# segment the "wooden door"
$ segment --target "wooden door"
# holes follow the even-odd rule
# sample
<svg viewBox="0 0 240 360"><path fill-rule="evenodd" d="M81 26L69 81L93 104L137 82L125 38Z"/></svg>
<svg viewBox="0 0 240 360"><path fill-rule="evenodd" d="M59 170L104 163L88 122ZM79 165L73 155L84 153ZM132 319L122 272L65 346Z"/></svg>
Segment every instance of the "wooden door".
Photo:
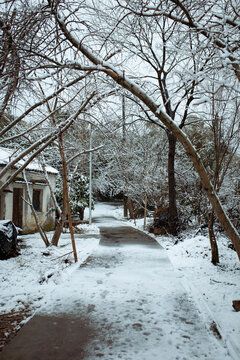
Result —
<svg viewBox="0 0 240 360"><path fill-rule="evenodd" d="M19 188L14 188L13 191L13 207L12 220L15 225L21 228L22 228L23 210L23 189Z"/></svg>

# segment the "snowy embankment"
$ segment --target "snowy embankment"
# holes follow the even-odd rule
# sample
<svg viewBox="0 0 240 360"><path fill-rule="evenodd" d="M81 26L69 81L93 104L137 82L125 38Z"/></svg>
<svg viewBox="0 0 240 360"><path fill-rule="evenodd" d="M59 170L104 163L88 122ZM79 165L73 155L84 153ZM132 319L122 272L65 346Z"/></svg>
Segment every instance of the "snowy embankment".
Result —
<svg viewBox="0 0 240 360"><path fill-rule="evenodd" d="M199 309L206 321L207 326L214 321L222 337L227 344L231 354L234 359L240 359L240 312L236 312L232 307L232 300L240 300L240 264L236 252L229 248L229 240L224 236L217 237L220 257L220 265L214 266L211 262L211 250L208 236L196 235L187 232L184 239L176 242L176 238L170 236L152 235L167 251L167 253L174 267L181 275L181 281L186 290L192 295ZM138 219L136 226L130 220L131 225L143 231L143 219Z"/></svg>
<svg viewBox="0 0 240 360"><path fill-rule="evenodd" d="M42 306L45 296L51 292L69 276L94 250L99 242L99 229L94 225L81 225L82 233L75 235L76 246L78 254L78 263L74 264L72 249L70 234L66 233L62 234L58 247L52 246L46 248L45 244L38 234L34 234L22 236L20 256L6 260L0 261L0 275L1 293L0 297L1 313L14 312L19 311L27 307L32 311ZM48 233L49 241L54 233Z"/></svg>

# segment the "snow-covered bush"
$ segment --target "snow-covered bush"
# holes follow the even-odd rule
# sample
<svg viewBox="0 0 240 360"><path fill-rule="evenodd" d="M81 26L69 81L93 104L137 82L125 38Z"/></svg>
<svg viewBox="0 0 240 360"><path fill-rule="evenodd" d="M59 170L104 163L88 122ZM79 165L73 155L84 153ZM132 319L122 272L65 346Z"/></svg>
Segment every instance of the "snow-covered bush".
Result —
<svg viewBox="0 0 240 360"><path fill-rule="evenodd" d="M68 178L69 189L70 207L72 216L78 218L83 219L84 209L89 206L89 178L79 173L78 173ZM57 182L55 193L56 198L61 208L63 204L63 190L62 179L59 175ZM92 199L92 208L94 207L94 203Z"/></svg>
<svg viewBox="0 0 240 360"><path fill-rule="evenodd" d="M72 215L78 217L82 220L83 219L84 209L89 206L89 178L81 174L77 173L71 178L70 183L71 183L70 188L70 206ZM92 199L92 210L94 207L94 203Z"/></svg>

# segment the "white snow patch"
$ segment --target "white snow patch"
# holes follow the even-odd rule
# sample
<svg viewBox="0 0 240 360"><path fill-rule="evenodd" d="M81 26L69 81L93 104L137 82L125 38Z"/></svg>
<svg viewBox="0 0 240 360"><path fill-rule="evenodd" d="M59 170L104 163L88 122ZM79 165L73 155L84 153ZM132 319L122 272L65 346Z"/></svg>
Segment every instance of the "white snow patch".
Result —
<svg viewBox="0 0 240 360"><path fill-rule="evenodd" d="M85 224L84 228L85 234L75 234L75 238L78 257L78 264L74 265L71 240L69 233L62 234L59 243L59 247L51 246L46 248L39 234L34 234L22 236L21 256L0 261L0 274L1 292L0 297L1 313L6 313L23 309L27 304L32 310L40 307L44 298L48 293L53 291L59 285L78 267L80 263L86 259L98 245L99 241L98 235L99 231L95 225L88 228ZM47 233L50 240L53 233Z"/></svg>

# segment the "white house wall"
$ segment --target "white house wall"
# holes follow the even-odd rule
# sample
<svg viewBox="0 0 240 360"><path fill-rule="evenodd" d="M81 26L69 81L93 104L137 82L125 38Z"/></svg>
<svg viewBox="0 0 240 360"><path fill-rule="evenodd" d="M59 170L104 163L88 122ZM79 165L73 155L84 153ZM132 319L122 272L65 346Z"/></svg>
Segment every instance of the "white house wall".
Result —
<svg viewBox="0 0 240 360"><path fill-rule="evenodd" d="M32 198L34 189L42 191L42 196L41 211L36 211L37 216L40 224L45 230L50 230L54 229L55 225L55 212L53 204L51 197L50 190L47 184L42 184L44 177L43 173L38 172L26 171L26 174L29 182L29 186L31 197ZM18 188L23 189L23 197L27 202L28 200L25 182L20 181L16 181L9 185L6 191L2 194L1 199L1 218L13 220L13 212L17 210L13 208L13 189ZM22 227L23 233L28 233L37 231L36 223L30 207L23 199L22 218ZM48 174L49 181L53 189L55 189L56 181L56 174ZM6 181L6 180L9 175L8 173L2 180L2 182Z"/></svg>
<svg viewBox="0 0 240 360"><path fill-rule="evenodd" d="M33 190L39 190L42 192L41 205L41 211L36 211L37 216L40 224L44 229L48 231L54 229L55 225L55 211L49 187L46 185L48 184L42 185L36 181L40 181L44 180L43 174L39 173L33 173L28 176L28 180L31 182L35 181L32 185L30 182L29 186L31 197L33 199ZM30 206L26 204L25 211L25 216L23 224L23 232L28 233L33 231L37 231L37 226L33 215ZM53 189L55 189L56 179L56 175L49 174L49 181Z"/></svg>

